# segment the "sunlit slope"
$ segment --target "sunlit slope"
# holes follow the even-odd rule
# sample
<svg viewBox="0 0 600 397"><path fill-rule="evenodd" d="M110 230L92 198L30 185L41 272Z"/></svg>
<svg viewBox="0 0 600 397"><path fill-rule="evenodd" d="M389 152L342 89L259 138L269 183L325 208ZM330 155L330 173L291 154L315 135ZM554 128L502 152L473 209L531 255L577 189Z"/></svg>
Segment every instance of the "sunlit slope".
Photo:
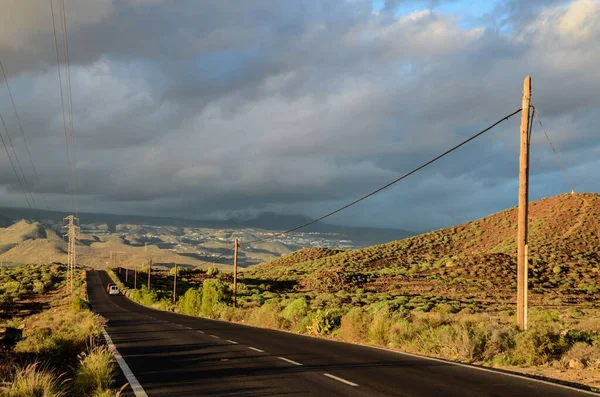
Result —
<svg viewBox="0 0 600 397"><path fill-rule="evenodd" d="M55 231L42 225L37 222L31 222L22 220L6 228L0 228L0 261L5 262L12 262L33 263L61 261L66 260L66 245Z"/></svg>
<svg viewBox="0 0 600 397"><path fill-rule="evenodd" d="M303 250L275 261L254 267L247 274L258 277L296 279L299 289L320 292L352 291L358 289L374 292L409 293L472 296L488 295L493 302L501 298L512 299L516 288L516 254L517 208L512 208L478 220L406 239L361 249L338 252ZM566 194L531 202L529 211L530 283L532 294L545 294L545 300L556 298L573 301L594 299L600 280L599 266L600 262L600 194Z"/></svg>

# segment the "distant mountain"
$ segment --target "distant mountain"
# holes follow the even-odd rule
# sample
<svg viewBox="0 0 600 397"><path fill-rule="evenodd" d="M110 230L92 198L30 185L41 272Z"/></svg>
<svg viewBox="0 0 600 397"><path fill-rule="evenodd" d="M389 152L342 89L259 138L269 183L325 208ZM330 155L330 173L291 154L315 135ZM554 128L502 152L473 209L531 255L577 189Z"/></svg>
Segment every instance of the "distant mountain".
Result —
<svg viewBox="0 0 600 397"><path fill-rule="evenodd" d="M150 216L126 215L87 213L80 213L81 224L105 224L110 232L116 232L117 225L122 224L185 227L198 227L222 229L257 228L276 231L289 229L308 222L312 219L299 215L283 215L267 212L249 220L227 220L223 221L187 219ZM415 235L417 233L400 229L344 226L319 222L298 231L305 232L334 233L344 236L359 246L364 246L396 240ZM16 221L23 219L42 222L49 221L56 223L62 223L64 217L72 214L58 211L50 211L19 208L0 207L0 227L6 227Z"/></svg>
<svg viewBox="0 0 600 397"><path fill-rule="evenodd" d="M319 222L303 228L299 232L335 233L345 236L360 246L364 246L383 243L416 235L418 233L405 230L388 228L359 227L345 226ZM261 228L267 230L288 230L311 221L313 219L299 215L281 215L270 212L265 212L253 219L238 224L245 227Z"/></svg>

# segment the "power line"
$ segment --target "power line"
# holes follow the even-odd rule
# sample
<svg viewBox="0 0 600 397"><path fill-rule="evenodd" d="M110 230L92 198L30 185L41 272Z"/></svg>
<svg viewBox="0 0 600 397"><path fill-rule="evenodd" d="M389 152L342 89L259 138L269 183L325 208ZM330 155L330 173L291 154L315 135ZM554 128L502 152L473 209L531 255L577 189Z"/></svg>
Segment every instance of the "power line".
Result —
<svg viewBox="0 0 600 397"><path fill-rule="evenodd" d="M54 12L53 1L49 0L51 12L52 21L53 25L54 43L56 56L57 68L61 101L62 113L63 125L63 129L65 140L65 146L67 159L68 171L68 179L69 193L71 200L71 204L73 208L75 208L73 195L72 184L72 175L71 158L69 152L68 136L66 119L66 115L63 91L62 75L60 69L60 61L56 28Z"/></svg>
<svg viewBox="0 0 600 397"><path fill-rule="evenodd" d="M32 194L24 172L21 165L15 148L13 144L12 139L9 133L6 125L2 117L2 122L8 139L9 145L11 148L17 164L18 169L19 169L25 190L30 196L32 206L35 210L36 208L35 200Z"/></svg>
<svg viewBox="0 0 600 397"><path fill-rule="evenodd" d="M0 134L0 139L2 143L5 148L7 156L8 157L11 164L11 166L16 177L18 181L24 196L27 204L30 209L32 208L31 204L27 196L26 191L20 178L14 164L12 159L9 153L8 148L4 139L1 133ZM0 120L2 124L7 135L8 137L8 130L3 117L1 113L0 114Z"/></svg>
<svg viewBox="0 0 600 397"><path fill-rule="evenodd" d="M461 147L485 133L504 121L505 121L521 111L523 109L519 109L504 117L471 137L448 150L429 161L383 186L341 207L322 216L293 228L282 232L276 233L268 237L254 240L243 243L248 244L270 240L275 237L281 236L308 226L320 221L344 210L364 200L401 181L411 175L417 172Z"/></svg>
<svg viewBox="0 0 600 397"><path fill-rule="evenodd" d="M22 123L16 107L15 103L5 70L0 59L0 69L2 73L7 89L9 96L15 115L25 146L30 162L33 172L35 179L38 185L41 185L39 177L35 166L33 160L27 141L26 136L23 130ZM48 208L47 201L45 195L41 192L42 200L47 210ZM30 193L33 198L33 194L30 190Z"/></svg>
<svg viewBox="0 0 600 397"><path fill-rule="evenodd" d="M539 124L542 129L547 140L554 154L557 163L563 172L567 181L567 183L571 185L573 191L575 191L575 185L569 175L566 168L562 162L560 157L553 144L547 132L540 119L539 114L536 108L532 105L534 112L536 118Z"/></svg>
<svg viewBox="0 0 600 397"><path fill-rule="evenodd" d="M77 219L79 215L79 207L77 191L76 157L75 136L75 131L73 121L72 88L71 87L70 60L69 56L68 33L66 14L66 10L64 0L61 0L62 21L65 55L67 89L67 93L69 117L69 124L71 131L71 154L72 152L71 167L74 199L75 203L75 210Z"/></svg>

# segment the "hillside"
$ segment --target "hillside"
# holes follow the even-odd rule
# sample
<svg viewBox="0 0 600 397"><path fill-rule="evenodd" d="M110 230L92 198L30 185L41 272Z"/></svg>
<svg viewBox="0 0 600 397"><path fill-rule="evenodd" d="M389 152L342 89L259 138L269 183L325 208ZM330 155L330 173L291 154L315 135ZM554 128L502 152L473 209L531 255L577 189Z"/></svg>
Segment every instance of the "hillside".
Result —
<svg viewBox="0 0 600 397"><path fill-rule="evenodd" d="M42 262L62 261L65 254L64 249L66 245L55 231L42 225L37 222L32 222L21 220L5 228L0 228L0 261L5 262Z"/></svg>
<svg viewBox="0 0 600 397"><path fill-rule="evenodd" d="M367 293L395 295L428 295L434 297L442 297L462 303L475 302L490 304L513 303L516 290L516 252L517 208L512 208L479 220L386 244L335 253L316 250L303 250L272 262L253 267L245 273L245 277L267 280L285 279L294 283L294 290L317 293L363 290ZM599 266L600 262L600 194L566 194L530 203L529 243L531 260L529 275L532 304L579 304L596 300L600 278Z"/></svg>

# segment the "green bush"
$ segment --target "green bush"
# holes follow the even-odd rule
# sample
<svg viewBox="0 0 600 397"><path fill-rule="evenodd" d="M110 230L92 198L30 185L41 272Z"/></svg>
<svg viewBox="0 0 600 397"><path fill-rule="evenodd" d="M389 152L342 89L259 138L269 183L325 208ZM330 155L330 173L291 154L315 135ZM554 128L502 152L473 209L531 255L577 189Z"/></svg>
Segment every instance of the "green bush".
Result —
<svg viewBox="0 0 600 397"><path fill-rule="evenodd" d="M91 310L91 305L85 300L81 298L77 297L75 297L72 303L72 309L76 312Z"/></svg>
<svg viewBox="0 0 600 397"><path fill-rule="evenodd" d="M33 292L37 294L42 294L46 292L46 288L45 283L39 280L34 280L33 285Z"/></svg>
<svg viewBox="0 0 600 397"><path fill-rule="evenodd" d="M281 323L280 312L280 308L279 304L276 300L272 300L267 302L260 307L253 309L249 316L249 322L253 325L263 327L276 329L280 328Z"/></svg>
<svg viewBox="0 0 600 397"><path fill-rule="evenodd" d="M196 316L200 314L201 310L202 302L202 288L197 289L191 288L186 291L186 292L179 300L177 303L177 306L180 313Z"/></svg>
<svg viewBox="0 0 600 397"><path fill-rule="evenodd" d="M520 333L515 336L515 347L511 357L511 364L520 365L528 366L545 364L559 358L570 346L563 336L551 329L547 328L535 328Z"/></svg>
<svg viewBox="0 0 600 397"><path fill-rule="evenodd" d="M201 312L204 316L212 318L219 318L219 305L220 303L224 304L229 302L230 294L227 286L226 285L214 280L208 280L204 282L202 290L202 297Z"/></svg>
<svg viewBox="0 0 600 397"><path fill-rule="evenodd" d="M325 335L329 334L335 330L340 324L341 320L341 316L339 313L331 311L327 309L320 309L315 312L311 313L310 318L308 329L309 332L316 335Z"/></svg>
<svg viewBox="0 0 600 397"><path fill-rule="evenodd" d="M309 309L308 303L305 298L298 298L288 304L283 310L282 315L286 322L286 328L299 332L303 332L305 330L301 328L302 320L307 316Z"/></svg>
<svg viewBox="0 0 600 397"><path fill-rule="evenodd" d="M216 277L219 273L219 268L209 267L206 272L207 275L211 277Z"/></svg>
<svg viewBox="0 0 600 397"><path fill-rule="evenodd" d="M389 336L391 327L392 319L388 308L383 308L376 311L373 316L369 316L371 320L368 326L367 334L367 338L369 342L385 345L387 345L389 341Z"/></svg>

